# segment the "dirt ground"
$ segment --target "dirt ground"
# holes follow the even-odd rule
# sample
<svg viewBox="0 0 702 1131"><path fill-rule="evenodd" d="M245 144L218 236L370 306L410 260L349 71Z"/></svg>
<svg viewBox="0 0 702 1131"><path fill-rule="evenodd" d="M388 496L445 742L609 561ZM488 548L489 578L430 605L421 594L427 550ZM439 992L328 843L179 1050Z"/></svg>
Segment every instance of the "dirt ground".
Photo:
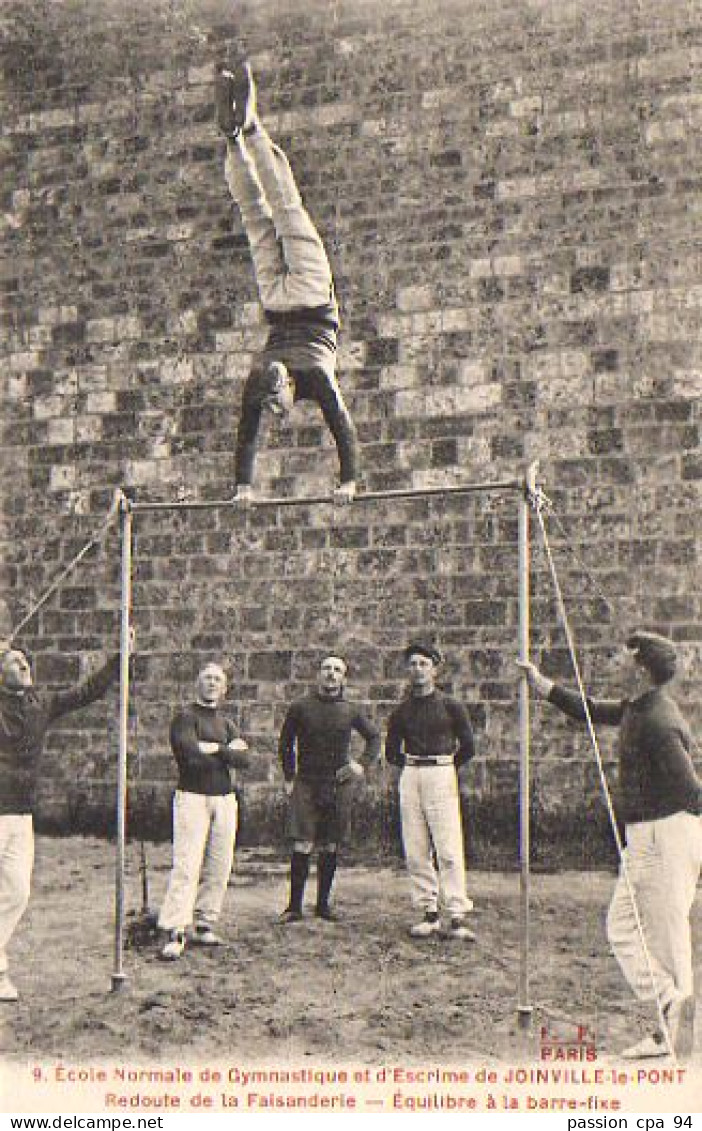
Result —
<svg viewBox="0 0 702 1131"><path fill-rule="evenodd" d="M609 1056L643 1032L650 1011L632 1001L604 939L604 914L614 878L610 873L571 873L532 876L530 983L534 1011L531 1037L521 1033L516 1021L519 944L519 875L473 871L470 876L477 944L435 939L414 942L406 933L412 919L403 867L383 861L339 868L336 891L341 923L325 924L311 916L299 925L284 927L275 922L287 895L286 862L262 851L241 851L220 926L228 944L219 949L189 949L179 963L162 962L155 944L126 951L126 981L120 992L111 992L113 953L114 847L98 839L38 839L32 903L11 945L12 972L21 991L20 1003L0 1009L0 1051L4 1058L124 1058L153 1061L178 1055L196 1061L222 1054L252 1061L390 1062L460 1062L482 1057L508 1061L537 1055L537 1037L541 1024L572 1035L576 1025L587 1025L601 1056ZM148 846L151 904L157 907L168 880L170 845ZM127 907L141 907L138 848L128 846ZM694 928L702 925L702 907L697 902ZM314 877L308 886L308 900L314 896Z"/></svg>

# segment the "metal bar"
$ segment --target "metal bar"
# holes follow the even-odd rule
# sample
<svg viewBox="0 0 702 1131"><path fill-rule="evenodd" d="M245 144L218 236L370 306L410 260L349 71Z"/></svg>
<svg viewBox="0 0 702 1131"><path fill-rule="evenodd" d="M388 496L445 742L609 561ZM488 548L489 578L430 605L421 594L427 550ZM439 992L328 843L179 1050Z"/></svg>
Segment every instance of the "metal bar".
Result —
<svg viewBox="0 0 702 1131"><path fill-rule="evenodd" d="M112 978L112 991L120 990L125 980L123 965L125 913L124 884L125 872L128 750L129 677L131 640L130 623L132 596L132 558L133 520L131 508L127 499L123 497L120 504L121 569L120 622L120 686L119 709L119 746L117 780L117 789L115 903L114 964Z"/></svg>
<svg viewBox="0 0 702 1131"><path fill-rule="evenodd" d="M297 497L277 497L254 499L245 504L232 499L224 500L203 500L163 502L133 502L131 508L134 513L175 510L233 509L238 510L329 504L335 503L332 494ZM516 480L498 481L460 485L455 484L423 488L394 489L385 491L366 492L356 495L352 501L354 505L361 503L400 499L501 491L519 491L523 489L523 482ZM348 504L340 503L342 507Z"/></svg>
<svg viewBox="0 0 702 1131"><path fill-rule="evenodd" d="M530 933L530 693L526 675L523 671L519 683L519 750L520 756L519 793L520 929L520 952L517 1014L520 1029L527 1030L531 1027L532 1007L529 999ZM519 504L518 544L519 659L526 662L529 658L530 648L530 564L529 521L530 496L535 489L536 464L527 471Z"/></svg>

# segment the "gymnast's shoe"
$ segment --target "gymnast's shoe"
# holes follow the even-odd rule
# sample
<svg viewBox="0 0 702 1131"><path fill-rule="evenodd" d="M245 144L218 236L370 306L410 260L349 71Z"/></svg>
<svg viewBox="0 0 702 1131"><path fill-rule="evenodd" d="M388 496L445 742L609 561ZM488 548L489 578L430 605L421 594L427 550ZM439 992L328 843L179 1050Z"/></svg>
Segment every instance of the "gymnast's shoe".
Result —
<svg viewBox="0 0 702 1131"><path fill-rule="evenodd" d="M426 912L424 919L410 928L409 933L412 938L427 938L435 934L439 934L441 930L441 925L438 912Z"/></svg>
<svg viewBox="0 0 702 1131"><path fill-rule="evenodd" d="M167 961L174 961L182 958L186 943L185 931L178 930L171 932L170 937L168 941L161 951L161 958Z"/></svg>
<svg viewBox="0 0 702 1131"><path fill-rule="evenodd" d="M17 989L7 973L0 974L0 1002L12 1003L18 1001L19 994Z"/></svg>
<svg viewBox="0 0 702 1131"><path fill-rule="evenodd" d="M677 1059L686 1059L691 1056L694 1048L694 1034L695 1000L693 996L676 995L663 1009L663 1015L674 1054ZM621 1054L623 1058L635 1060L665 1057L670 1054L669 1043L660 1028Z"/></svg>
<svg viewBox="0 0 702 1131"><path fill-rule="evenodd" d="M233 70L229 69L224 63L217 66L215 80L215 103L217 124L222 132L229 138L236 138L241 132L246 133L250 132L255 128L256 106L255 86L249 63L245 63Z"/></svg>
<svg viewBox="0 0 702 1131"><path fill-rule="evenodd" d="M623 1060L641 1060L665 1057L669 1055L669 1049L662 1032L659 1030L645 1037L635 1044L623 1050L620 1055Z"/></svg>

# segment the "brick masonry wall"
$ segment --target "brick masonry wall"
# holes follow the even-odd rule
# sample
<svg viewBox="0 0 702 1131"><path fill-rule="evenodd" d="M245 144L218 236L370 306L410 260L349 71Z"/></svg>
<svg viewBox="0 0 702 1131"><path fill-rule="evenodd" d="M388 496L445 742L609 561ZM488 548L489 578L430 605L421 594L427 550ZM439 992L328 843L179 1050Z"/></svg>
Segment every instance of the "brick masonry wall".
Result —
<svg viewBox="0 0 702 1131"><path fill-rule="evenodd" d="M332 261L342 310L340 378L362 442L364 487L373 489L519 478L533 458L555 510L548 528L588 685L596 692L613 685L612 651L630 625L645 622L679 641L683 670L675 692L699 735L702 731L702 600L700 587L702 223L702 8L686 0L498 0L312 0L127 4L114 0L10 0L2 6L3 162L2 590L16 622L101 522L115 486L126 485L138 499L228 498L232 488L234 438L241 386L264 333L245 239L222 175L223 147L212 122L212 62L248 54L260 79L261 115L287 152ZM138 646L132 765L134 810L157 827L174 781L166 734L172 707L188 697L200 662L224 654L230 674L232 710L257 751L259 788L251 787L252 837L269 835L277 730L288 702L307 687L320 649L341 648L353 661L353 690L381 723L402 689L401 647L413 633L431 630L447 652L446 684L469 704L480 750L473 774L474 811L486 837L514 828L518 743L513 659L517 644L516 497L485 495L236 514L228 510L137 515L134 607ZM22 633L44 685L73 680L117 639L119 545L113 531ZM112 807L117 742L114 697L57 728L50 739L40 800L44 817L78 827ZM602 817L592 756L583 733L538 706L534 712L534 798L541 829L569 827L577 839ZM271 430L259 447L260 490L283 494L326 491L336 472L335 452L313 408L297 408L291 425ZM534 538L532 635L535 657L554 675L570 674L565 643L538 534Z"/></svg>

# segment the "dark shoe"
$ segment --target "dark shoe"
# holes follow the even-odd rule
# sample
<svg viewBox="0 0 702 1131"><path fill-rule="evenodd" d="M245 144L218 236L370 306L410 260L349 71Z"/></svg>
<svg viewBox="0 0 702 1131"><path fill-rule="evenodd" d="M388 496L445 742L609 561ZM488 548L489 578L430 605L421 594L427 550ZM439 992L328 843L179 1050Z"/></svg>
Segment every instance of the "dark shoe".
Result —
<svg viewBox="0 0 702 1131"><path fill-rule="evenodd" d="M303 914L301 910L295 908L287 907L281 914L278 921L283 924L298 922L303 919Z"/></svg>
<svg viewBox="0 0 702 1131"><path fill-rule="evenodd" d="M251 128L255 114L255 88L249 64L245 63L233 70L222 64L217 67L215 82L215 96L216 118L219 128L227 137L236 138L241 131L245 132Z"/></svg>
<svg viewBox="0 0 702 1131"><path fill-rule="evenodd" d="M237 137L239 130L234 112L233 74L223 63L216 67L215 78L215 115L217 124L222 133L229 138Z"/></svg>
<svg viewBox="0 0 702 1131"><path fill-rule="evenodd" d="M331 908L329 905L318 905L315 909L315 916L328 922L338 922L340 918Z"/></svg>

